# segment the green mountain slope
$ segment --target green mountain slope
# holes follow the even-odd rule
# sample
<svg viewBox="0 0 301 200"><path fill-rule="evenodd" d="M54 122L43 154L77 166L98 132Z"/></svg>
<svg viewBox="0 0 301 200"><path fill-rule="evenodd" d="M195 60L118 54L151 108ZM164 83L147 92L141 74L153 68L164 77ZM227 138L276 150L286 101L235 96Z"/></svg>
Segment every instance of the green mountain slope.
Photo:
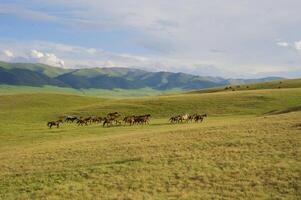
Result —
<svg viewBox="0 0 301 200"><path fill-rule="evenodd" d="M279 77L275 77L260 79L226 79L217 77L197 76L183 73L161 72L149 72L137 69L125 68L100 68L78 69L67 69L40 64L26 63L10 63L0 62L1 76L0 84L17 85L44 86L45 85L61 86L79 89L130 89L134 89L149 88L157 90L171 90L176 89L185 90L200 89L226 85L236 83L256 82L280 79Z"/></svg>
<svg viewBox="0 0 301 200"><path fill-rule="evenodd" d="M56 77L62 74L63 74L67 73L75 70L71 69L66 69L58 67L51 66L39 63L8 63L0 61L0 67L7 69L13 69L17 68L18 69L23 69L38 72L52 78Z"/></svg>
<svg viewBox="0 0 301 200"><path fill-rule="evenodd" d="M51 78L43 74L34 71L23 69L16 68L14 69L5 69L0 67L0 84L19 85L33 86L50 85L65 87L68 87L65 83L60 81L56 79Z"/></svg>

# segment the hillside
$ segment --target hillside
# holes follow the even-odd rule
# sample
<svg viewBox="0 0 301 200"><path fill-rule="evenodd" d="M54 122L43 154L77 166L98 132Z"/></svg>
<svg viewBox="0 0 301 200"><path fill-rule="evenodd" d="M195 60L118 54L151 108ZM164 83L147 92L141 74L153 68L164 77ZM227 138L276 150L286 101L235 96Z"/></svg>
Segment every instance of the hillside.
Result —
<svg viewBox="0 0 301 200"><path fill-rule="evenodd" d="M285 80L277 80L264 82L252 83L248 83L230 85L226 85L222 87L216 87L208 89L198 90L188 92L190 93L210 93L221 92L240 91L250 90L269 89L274 89L293 88L301 88L301 79L289 79Z"/></svg>
<svg viewBox="0 0 301 200"><path fill-rule="evenodd" d="M271 77L259 79L226 79L217 77L199 76L182 73L162 72L149 72L137 69L123 68L100 68L78 69L66 69L44 65L45 64L17 63L10 63L0 62L0 78L1 76L0 84L14 85L39 86L41 87L47 85L64 87L68 87L76 89L126 89L135 89L150 88L154 90L166 91L167 90L186 90L208 88L235 83L256 82L273 80L282 78L276 77Z"/></svg>
<svg viewBox="0 0 301 200"><path fill-rule="evenodd" d="M60 94L21 94L0 96L0 199L169 199L297 199L300 195L300 153L297 149L300 145L301 113L298 109L301 104L301 88L271 89L209 93L181 94L116 100L83 96ZM75 124L65 123L59 128L48 129L45 122L57 119L60 115L73 114L84 116L96 115L102 116L115 111L121 112L123 116L130 114L140 114L151 113L152 117L149 125L115 125L111 127L102 127L100 123L81 127ZM192 123L172 124L168 123L168 118L173 115L196 112L209 114L203 123ZM264 115L271 111L281 111L273 115Z"/></svg>

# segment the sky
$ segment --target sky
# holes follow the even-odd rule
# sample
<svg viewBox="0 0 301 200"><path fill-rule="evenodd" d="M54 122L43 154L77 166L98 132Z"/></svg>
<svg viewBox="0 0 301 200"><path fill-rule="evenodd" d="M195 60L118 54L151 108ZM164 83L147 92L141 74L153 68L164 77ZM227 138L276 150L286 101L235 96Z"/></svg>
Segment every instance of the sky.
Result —
<svg viewBox="0 0 301 200"><path fill-rule="evenodd" d="M230 78L257 78L267 76L279 76L291 78L301 77L301 0L172 0L72 0L0 0L0 60L10 62L37 62L65 68L118 67L126 67L137 68L152 71L160 71L183 72L197 75L210 76L218 76Z"/></svg>

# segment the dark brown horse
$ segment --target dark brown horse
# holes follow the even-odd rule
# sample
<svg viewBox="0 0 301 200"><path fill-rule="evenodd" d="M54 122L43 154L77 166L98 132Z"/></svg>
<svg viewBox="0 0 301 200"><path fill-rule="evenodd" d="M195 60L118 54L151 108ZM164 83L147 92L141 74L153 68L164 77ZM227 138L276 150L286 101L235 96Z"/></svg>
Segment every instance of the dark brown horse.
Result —
<svg viewBox="0 0 301 200"><path fill-rule="evenodd" d="M123 120L125 124L133 125L135 120L135 116L133 114L132 116L128 116L124 117L124 119Z"/></svg>
<svg viewBox="0 0 301 200"><path fill-rule="evenodd" d="M104 118L103 127L106 125L109 126L113 125L114 120L116 123L117 123L115 118L104 117L106 118Z"/></svg>
<svg viewBox="0 0 301 200"><path fill-rule="evenodd" d="M149 122L151 115L149 114L145 114L147 115L134 116L134 122L132 123L137 124L149 124Z"/></svg>
<svg viewBox="0 0 301 200"><path fill-rule="evenodd" d="M104 119L102 117L98 117L94 116L93 118L92 116L91 122L96 123L101 123Z"/></svg>
<svg viewBox="0 0 301 200"><path fill-rule="evenodd" d="M196 115L194 118L195 122L203 122L204 118L207 117L207 114L204 114L200 115Z"/></svg>
<svg viewBox="0 0 301 200"><path fill-rule="evenodd" d="M77 119L77 122L76 122L78 126L81 126L86 125L87 126L88 125L88 121L87 121L84 119Z"/></svg>
<svg viewBox="0 0 301 200"><path fill-rule="evenodd" d="M60 123L64 122L61 120L57 120L59 121L51 121L47 123L47 125L51 130L52 126L57 126L55 127L59 128Z"/></svg>

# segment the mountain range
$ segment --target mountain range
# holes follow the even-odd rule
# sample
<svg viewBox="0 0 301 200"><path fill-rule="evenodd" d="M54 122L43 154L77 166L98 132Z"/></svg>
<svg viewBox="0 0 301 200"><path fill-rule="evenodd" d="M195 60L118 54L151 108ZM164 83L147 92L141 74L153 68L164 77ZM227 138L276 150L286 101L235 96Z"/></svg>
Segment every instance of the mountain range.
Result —
<svg viewBox="0 0 301 200"><path fill-rule="evenodd" d="M128 68L120 68L116 67L112 68L96 68L74 69L68 69L50 66L38 63L14 63L0 62L0 84L31 86L42 86L47 85L80 89L98 88L105 89L113 89L117 88L124 89L133 89L146 88L146 87L158 90L180 89L185 90L200 89L224 85L257 82L262 82L281 79L281 77L268 77L256 79L227 79L219 77L200 76L182 73L164 72L150 72L138 69Z"/></svg>

